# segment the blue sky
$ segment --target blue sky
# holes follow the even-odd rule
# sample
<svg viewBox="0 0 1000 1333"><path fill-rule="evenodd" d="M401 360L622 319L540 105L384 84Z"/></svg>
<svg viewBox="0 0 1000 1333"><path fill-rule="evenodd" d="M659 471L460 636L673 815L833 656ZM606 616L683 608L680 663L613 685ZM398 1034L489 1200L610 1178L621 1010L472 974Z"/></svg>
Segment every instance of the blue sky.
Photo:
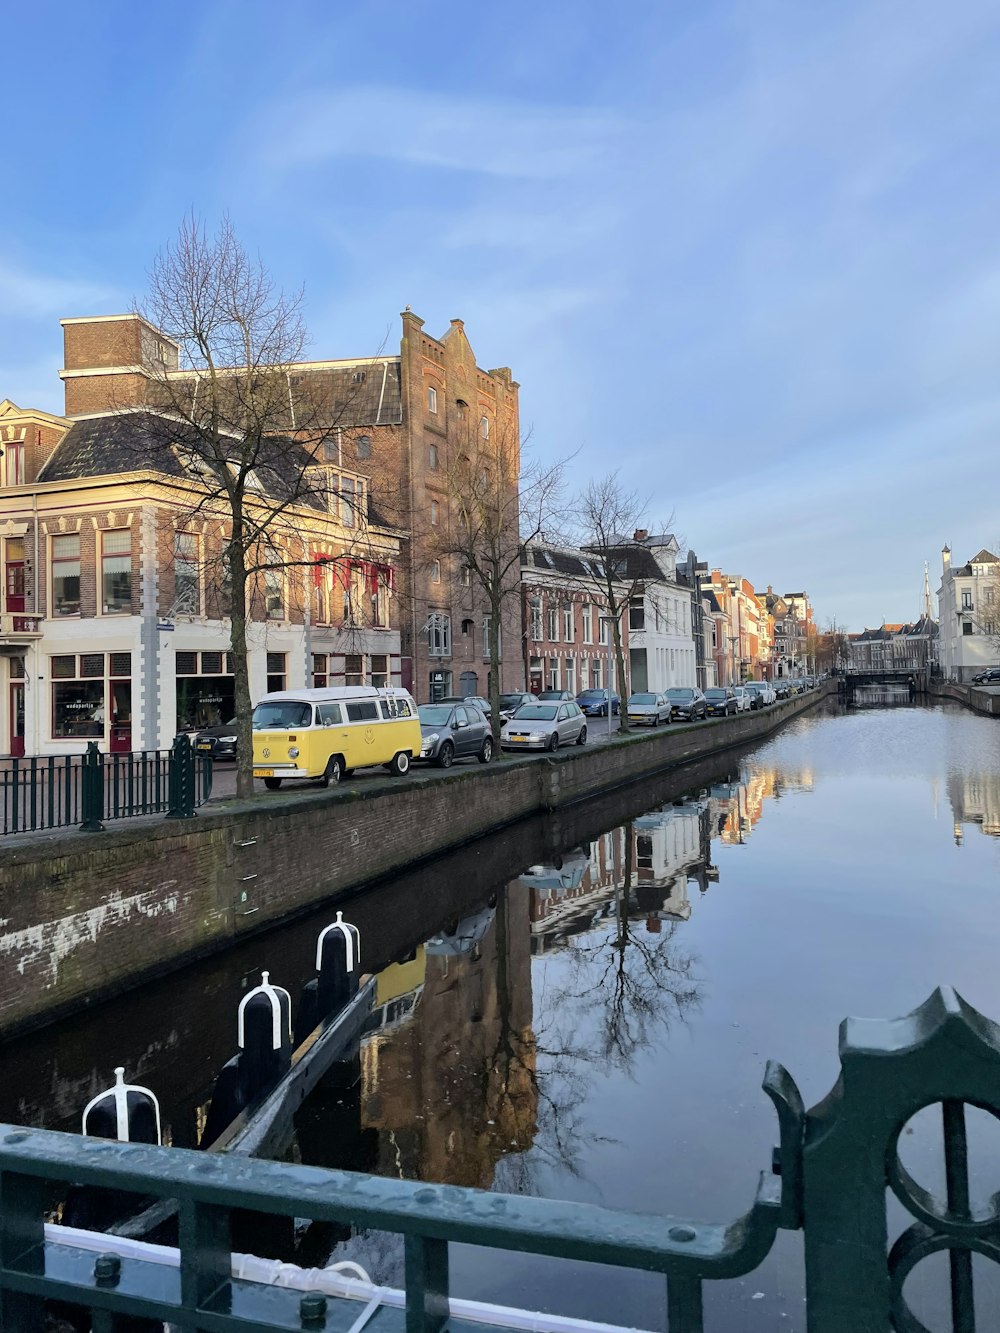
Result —
<svg viewBox="0 0 1000 1333"><path fill-rule="evenodd" d="M438 335L461 316L482 365L510 364L522 385L522 422L543 457L571 455L574 481L618 467L648 496L651 523L667 518L704 560L765 586L810 592L821 624L832 618L854 627L917 615L925 559L935 585L946 540L961 561L1000 538L997 473L1000 420L1000 8L991 3L666 2L613 8L587 0L495 6L441 3L206 3L173 6L51 4L7 13L3 152L7 201L0 222L0 398L60 410L61 316L119 311L142 294L150 259L192 206L210 222L228 210L242 238L289 288L304 283L313 357L368 355L399 336L398 312L408 303Z"/></svg>

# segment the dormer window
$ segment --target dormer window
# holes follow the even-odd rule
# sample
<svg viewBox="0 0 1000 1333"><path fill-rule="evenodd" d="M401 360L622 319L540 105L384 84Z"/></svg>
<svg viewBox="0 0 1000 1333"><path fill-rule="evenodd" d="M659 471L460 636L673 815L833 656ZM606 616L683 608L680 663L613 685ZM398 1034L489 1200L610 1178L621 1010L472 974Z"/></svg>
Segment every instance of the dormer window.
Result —
<svg viewBox="0 0 1000 1333"><path fill-rule="evenodd" d="M25 480L24 469L24 446L23 441L11 441L3 444L3 470L4 484L8 486L18 486L23 485Z"/></svg>

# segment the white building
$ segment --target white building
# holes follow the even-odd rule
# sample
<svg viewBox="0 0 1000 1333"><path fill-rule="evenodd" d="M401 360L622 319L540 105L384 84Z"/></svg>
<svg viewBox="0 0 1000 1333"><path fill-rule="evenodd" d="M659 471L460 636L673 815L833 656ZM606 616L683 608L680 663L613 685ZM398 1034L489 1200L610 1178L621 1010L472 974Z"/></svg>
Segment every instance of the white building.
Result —
<svg viewBox="0 0 1000 1333"><path fill-rule="evenodd" d="M632 692L661 691L673 687L696 687L698 683L692 598L696 591L679 583L677 577L678 542L672 534L652 535L642 528L634 533L634 543L622 548L626 576L635 586L629 609L629 648L630 688Z"/></svg>
<svg viewBox="0 0 1000 1333"><path fill-rule="evenodd" d="M945 680L967 681L979 671L1000 661L1000 559L984 548L964 566L952 568L950 547L944 546L942 553L942 581L938 591L939 611L939 630L938 651L941 670Z"/></svg>

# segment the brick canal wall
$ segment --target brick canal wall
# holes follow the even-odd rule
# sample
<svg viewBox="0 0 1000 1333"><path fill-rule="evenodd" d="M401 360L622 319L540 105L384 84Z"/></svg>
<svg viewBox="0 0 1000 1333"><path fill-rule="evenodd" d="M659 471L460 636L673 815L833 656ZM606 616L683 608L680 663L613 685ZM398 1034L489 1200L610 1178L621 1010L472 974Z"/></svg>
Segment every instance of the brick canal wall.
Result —
<svg viewBox="0 0 1000 1333"><path fill-rule="evenodd" d="M428 770L406 780L375 779L330 790L283 794L210 806L191 821L134 823L100 834L70 833L26 840L11 838L0 854L0 1038L65 1015L304 911L336 900L359 887L539 812L551 812L663 773L683 763L755 743L825 696L820 690L759 712L694 726L677 726L627 737L613 744L566 750L549 757L441 772Z"/></svg>
<svg viewBox="0 0 1000 1333"><path fill-rule="evenodd" d="M954 699L974 711L985 714L1000 717L1000 691L973 687L975 686L932 680L930 693L935 697Z"/></svg>

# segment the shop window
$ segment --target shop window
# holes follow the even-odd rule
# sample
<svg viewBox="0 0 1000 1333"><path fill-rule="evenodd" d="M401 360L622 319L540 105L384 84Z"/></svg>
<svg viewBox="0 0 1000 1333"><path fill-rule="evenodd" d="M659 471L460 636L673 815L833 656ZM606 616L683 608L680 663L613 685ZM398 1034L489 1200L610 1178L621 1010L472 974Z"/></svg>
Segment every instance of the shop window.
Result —
<svg viewBox="0 0 1000 1333"><path fill-rule="evenodd" d="M51 561L52 571L52 615L57 616L75 616L80 614L80 538L78 534L53 536Z"/></svg>
<svg viewBox="0 0 1000 1333"><path fill-rule="evenodd" d="M177 731L193 731L230 721L235 715L235 694L230 654L211 650L200 653L189 651L177 652L175 658L177 725Z"/></svg>
<svg viewBox="0 0 1000 1333"><path fill-rule="evenodd" d="M329 682L328 659L326 654L312 654L312 683L314 688L326 688Z"/></svg>
<svg viewBox="0 0 1000 1333"><path fill-rule="evenodd" d="M132 547L131 530L120 530L104 531L101 535L102 583L102 614L130 614L132 607Z"/></svg>
<svg viewBox="0 0 1000 1333"><path fill-rule="evenodd" d="M286 654L275 652L266 653L267 692L276 692L286 690Z"/></svg>
<svg viewBox="0 0 1000 1333"><path fill-rule="evenodd" d="M364 671L363 656L359 654L350 654L345 656L345 684L351 686L359 686L364 684Z"/></svg>
<svg viewBox="0 0 1000 1333"><path fill-rule="evenodd" d="M389 682L388 655L372 655L370 659L370 672L369 683L376 688L388 688Z"/></svg>
<svg viewBox="0 0 1000 1333"><path fill-rule="evenodd" d="M113 749L118 738L131 739L131 653L60 655L51 658L49 665L52 695L52 738L102 739L105 735L108 699L111 705L110 732Z"/></svg>
<svg viewBox="0 0 1000 1333"><path fill-rule="evenodd" d="M174 601L171 609L174 614L199 614L201 607L201 600L197 535L177 530L174 534L174 576L175 580Z"/></svg>

